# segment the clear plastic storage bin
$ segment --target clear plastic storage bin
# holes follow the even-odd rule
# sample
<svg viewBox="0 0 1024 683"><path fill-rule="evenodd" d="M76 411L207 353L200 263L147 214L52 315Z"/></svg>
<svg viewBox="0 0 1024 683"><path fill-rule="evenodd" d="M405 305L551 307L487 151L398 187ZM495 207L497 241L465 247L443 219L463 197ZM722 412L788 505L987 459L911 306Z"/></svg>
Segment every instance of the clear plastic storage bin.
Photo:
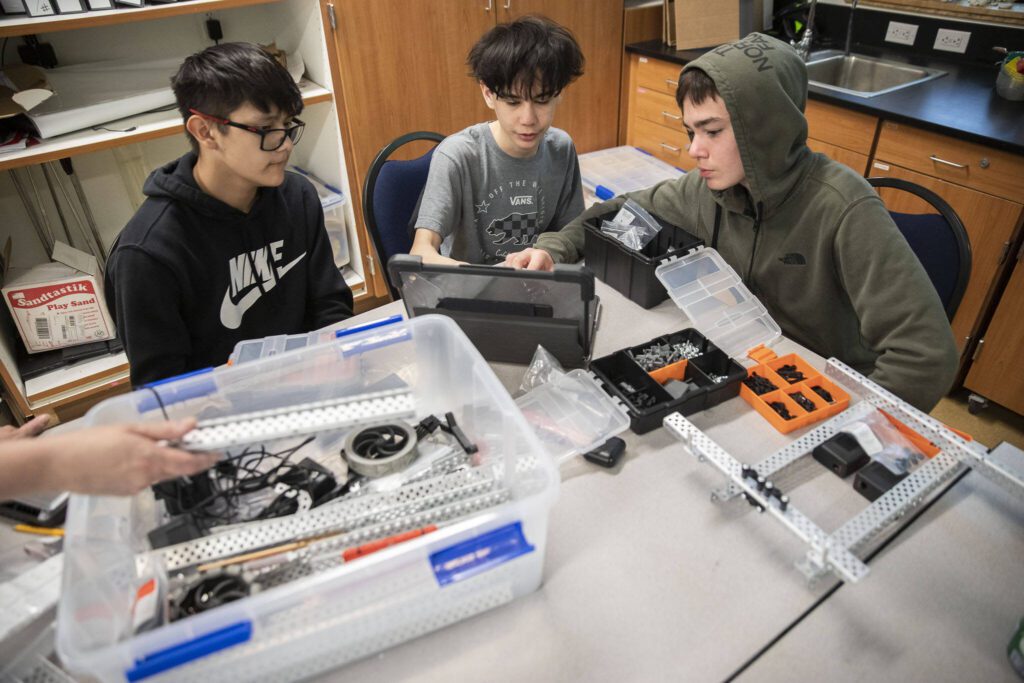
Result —
<svg viewBox="0 0 1024 683"><path fill-rule="evenodd" d="M83 422L94 425L195 416L205 425L226 418L408 389L414 420L452 412L465 433L479 448L476 467L387 491L375 491L277 519L233 526L184 544L151 550L146 533L161 521L153 494L148 490L133 497L72 496L66 529L63 585L57 620L57 648L63 662L74 672L107 681L164 680L290 680L308 677L508 602L537 589L541 581L549 511L557 496L559 479L554 462L486 362L452 321L441 316L427 316L233 367L221 368L102 402L91 410ZM429 498L442 501L450 516L432 533L147 631L135 632L132 610L141 586L154 577L158 585L176 572L246 549L294 540L375 511L410 510Z"/></svg>
<svg viewBox="0 0 1024 683"><path fill-rule="evenodd" d="M346 198L340 189L331 186L305 170L293 165L289 169L307 178L313 185L320 199L325 219L325 228L335 256L335 264L339 269L350 263L347 225L345 213Z"/></svg>
<svg viewBox="0 0 1024 683"><path fill-rule="evenodd" d="M587 153L579 156L582 185L599 199L603 201L619 195L653 186L662 181L677 178L685 173L680 169L670 165L635 147L628 145Z"/></svg>

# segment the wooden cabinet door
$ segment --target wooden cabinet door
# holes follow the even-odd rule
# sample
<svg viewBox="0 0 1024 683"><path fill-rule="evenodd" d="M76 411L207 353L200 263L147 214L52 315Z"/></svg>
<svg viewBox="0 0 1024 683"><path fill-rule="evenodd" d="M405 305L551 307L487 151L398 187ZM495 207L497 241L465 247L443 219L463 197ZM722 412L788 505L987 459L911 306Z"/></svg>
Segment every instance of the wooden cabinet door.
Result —
<svg viewBox="0 0 1024 683"><path fill-rule="evenodd" d="M382 147L404 133L425 130L449 135L469 125L492 118L464 61L474 41L495 24L496 4L487 9L487 0L323 0L333 8L336 27L328 38L330 58L338 64L336 94L357 223L363 225L361 193L369 166ZM383 278L383 264L369 262L367 272L374 271L373 292L379 297L388 294ZM420 156L428 146L408 145L408 151L393 158ZM373 254L370 242L366 254Z"/></svg>
<svg viewBox="0 0 1024 683"><path fill-rule="evenodd" d="M579 43L585 58L584 75L566 89L555 116L554 125L568 132L573 139L578 153L583 153L613 147L617 145L621 66L623 55L621 40L623 25L623 3L619 0L494 0L499 22L505 22L526 14L542 15L570 29ZM487 0L481 0L481 5L486 5Z"/></svg>
<svg viewBox="0 0 1024 683"><path fill-rule="evenodd" d="M814 151L824 154L833 160L848 166L860 175L864 175L868 166L868 156L833 144L808 137L807 142L808 147Z"/></svg>
<svg viewBox="0 0 1024 683"><path fill-rule="evenodd" d="M916 183L933 191L946 200L962 220L971 242L972 256L972 272L963 298L952 324L958 347L962 353L978 323L980 316L992 294L992 289L1001 264L1005 258L1015 230L1021 220L1022 204L1013 202L899 167L878 159L872 165L868 175L900 178ZM903 192L890 196L884 190L882 195L889 210L912 213L934 212L925 208L921 201Z"/></svg>
<svg viewBox="0 0 1024 683"><path fill-rule="evenodd" d="M1024 249L1022 249L1012 275L1001 297L991 322L986 331L966 379L965 384L968 388L1024 416L1024 340Z"/></svg>

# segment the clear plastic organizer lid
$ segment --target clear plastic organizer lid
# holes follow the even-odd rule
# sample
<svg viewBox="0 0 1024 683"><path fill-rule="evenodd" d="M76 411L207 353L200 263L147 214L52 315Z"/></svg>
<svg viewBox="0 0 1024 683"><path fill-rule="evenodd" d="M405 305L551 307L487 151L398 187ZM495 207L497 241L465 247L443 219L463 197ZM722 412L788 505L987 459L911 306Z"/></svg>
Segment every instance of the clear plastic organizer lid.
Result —
<svg viewBox="0 0 1024 683"><path fill-rule="evenodd" d="M741 359L758 344L770 344L781 336L781 330L760 301L752 295L733 268L728 265L715 249L705 248L680 258L666 262L656 269L656 276L665 286L669 295L679 308L687 315L693 326L731 357Z"/></svg>

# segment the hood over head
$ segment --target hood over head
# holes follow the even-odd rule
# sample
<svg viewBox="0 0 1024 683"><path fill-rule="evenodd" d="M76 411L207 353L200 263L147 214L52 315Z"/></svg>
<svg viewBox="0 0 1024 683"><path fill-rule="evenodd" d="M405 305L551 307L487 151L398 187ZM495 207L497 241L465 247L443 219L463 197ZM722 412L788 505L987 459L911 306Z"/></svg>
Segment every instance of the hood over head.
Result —
<svg viewBox="0 0 1024 683"><path fill-rule="evenodd" d="M806 66L792 47L781 41L760 33L752 33L742 39L719 46L685 66L684 70L701 69L714 81L729 113L753 202L769 212L789 195L809 169L812 153L806 144L807 122L804 116L808 80ZM742 187L735 187L717 193L723 201L731 203L744 194Z"/></svg>

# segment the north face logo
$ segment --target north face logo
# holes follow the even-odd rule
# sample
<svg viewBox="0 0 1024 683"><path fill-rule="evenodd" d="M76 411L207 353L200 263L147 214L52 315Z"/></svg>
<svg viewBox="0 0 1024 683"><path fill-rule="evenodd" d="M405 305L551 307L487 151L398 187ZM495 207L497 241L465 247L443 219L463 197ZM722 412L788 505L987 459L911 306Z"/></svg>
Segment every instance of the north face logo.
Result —
<svg viewBox="0 0 1024 683"><path fill-rule="evenodd" d="M780 262L787 265L806 265L806 260L803 254L797 253L789 253L779 258Z"/></svg>

